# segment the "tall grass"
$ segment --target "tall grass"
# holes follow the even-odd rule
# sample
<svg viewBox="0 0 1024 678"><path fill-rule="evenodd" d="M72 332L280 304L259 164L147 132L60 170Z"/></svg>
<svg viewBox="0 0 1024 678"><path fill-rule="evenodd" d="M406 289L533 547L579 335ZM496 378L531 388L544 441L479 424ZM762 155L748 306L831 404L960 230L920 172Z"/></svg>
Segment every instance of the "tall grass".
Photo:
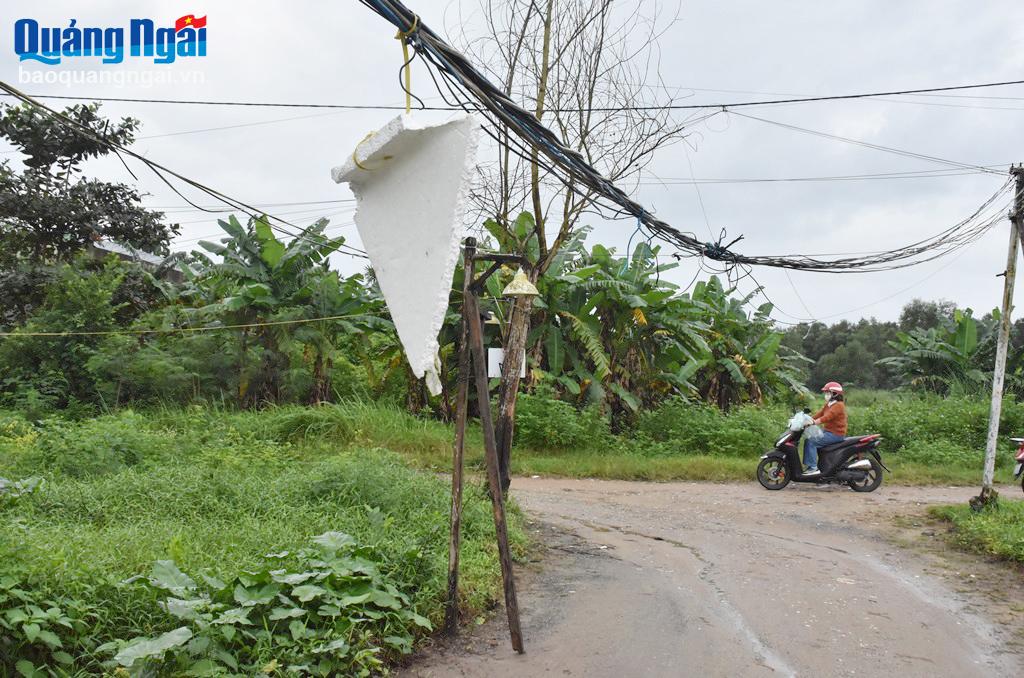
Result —
<svg viewBox="0 0 1024 678"><path fill-rule="evenodd" d="M86 649L110 640L162 633L174 628L175 620L156 604L152 593L120 582L149 571L155 560L172 560L185 570L227 579L259 566L267 553L292 552L323 532L344 532L382 553L389 582L410 593L416 611L438 623L447 580L448 483L432 474L413 471L401 454L381 449L390 445L408 455L441 443L450 446L445 428L387 409L346 403L320 408L287 407L259 413L241 413L204 409L160 410L145 414L125 411L75 423L53 420L33 426L13 415L0 416L0 476L45 478L40 490L9 498L0 493L0 580L11 577L37 601L85 601L90 607L89 644L82 640L75 666L94 669L103 657L89 655ZM479 487L469 487L463 515L462 603L470 614L488 608L500 592L489 503ZM38 656L9 654L0 661L0 675L13 674L15 661ZM519 553L526 543L513 508L512 540ZM0 654L4 654L5 633L0 628ZM0 617L4 614L4 594L0 590Z"/></svg>
<svg viewBox="0 0 1024 678"><path fill-rule="evenodd" d="M1017 501L1001 498L998 505L977 513L967 506L956 506L934 507L930 510L931 514L953 523L954 531L952 536L953 542L965 549L990 555L1024 564L1024 501Z"/></svg>

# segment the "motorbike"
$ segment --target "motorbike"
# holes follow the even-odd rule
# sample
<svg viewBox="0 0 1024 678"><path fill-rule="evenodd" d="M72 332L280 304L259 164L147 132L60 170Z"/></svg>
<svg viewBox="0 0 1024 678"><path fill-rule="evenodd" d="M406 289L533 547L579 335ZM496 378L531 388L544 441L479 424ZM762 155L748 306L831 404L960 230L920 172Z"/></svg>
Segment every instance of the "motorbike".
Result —
<svg viewBox="0 0 1024 678"><path fill-rule="evenodd" d="M872 492L882 484L883 470L891 472L883 463L878 447L882 437L878 434L846 437L843 441L819 448L819 474L805 474L800 456L799 443L807 426L812 423L808 410L793 416L786 431L776 442L774 449L762 455L757 470L757 477L761 485L768 490L781 490L791 482L800 482L822 484L846 484L856 492Z"/></svg>
<svg viewBox="0 0 1024 678"><path fill-rule="evenodd" d="M1024 438L1011 438L1011 441L1018 443L1015 459L1017 463L1014 470L1014 479L1021 479L1021 483L1022 491L1024 491Z"/></svg>

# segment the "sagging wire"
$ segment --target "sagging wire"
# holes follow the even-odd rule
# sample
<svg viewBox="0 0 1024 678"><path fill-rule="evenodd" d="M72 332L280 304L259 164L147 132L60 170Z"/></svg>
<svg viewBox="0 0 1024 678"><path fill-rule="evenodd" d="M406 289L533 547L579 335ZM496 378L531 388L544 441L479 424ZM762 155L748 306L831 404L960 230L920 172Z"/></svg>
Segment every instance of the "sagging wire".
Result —
<svg viewBox="0 0 1024 678"><path fill-rule="evenodd" d="M256 208L186 176L148 158L100 134L91 128L74 120L27 95L4 81L0 81L0 89L72 130L104 146L113 152L120 158L121 153L141 162L148 168L167 186L184 201L198 211L213 213L218 211L203 207L194 202L167 178L172 177L200 191L232 208L245 213L255 219L266 217L271 228L283 234L319 245L328 244L326 239L311 238L300 232L296 233L271 222L273 220L301 230L301 227L286 220ZM341 254L366 259L366 252L342 243L334 250Z"/></svg>
<svg viewBox="0 0 1024 678"><path fill-rule="evenodd" d="M450 92L461 91L472 97L472 102L461 96L453 96L463 109L486 117L496 129L508 129L518 138L513 148L511 135L505 139L488 129L488 134L518 154L521 150L537 151L551 163L543 167L560 179L565 186L599 205L610 203L616 212L636 218L660 239L705 260L716 262L726 270L741 266L761 266L834 273L882 271L916 265L956 251L982 236L996 222L974 223L981 210L949 229L920 242L870 256L841 256L832 260L803 255L757 256L740 254L730 249L739 239L726 244L722 242L702 242L656 218L588 163L581 153L564 145L554 133L490 82L460 53L443 40L398 0L360 0L368 7L382 16L402 31L411 31L409 41L438 72ZM981 167L868 144L864 144L871 147L982 171ZM1002 195L1005 185L986 202L982 209Z"/></svg>

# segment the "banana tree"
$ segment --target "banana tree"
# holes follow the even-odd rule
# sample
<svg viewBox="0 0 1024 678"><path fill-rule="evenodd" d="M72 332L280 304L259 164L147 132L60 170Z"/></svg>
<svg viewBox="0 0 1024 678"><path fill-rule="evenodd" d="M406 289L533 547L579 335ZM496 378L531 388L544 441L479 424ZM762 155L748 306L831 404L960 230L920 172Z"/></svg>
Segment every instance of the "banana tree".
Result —
<svg viewBox="0 0 1024 678"><path fill-rule="evenodd" d="M900 375L906 386L946 394L953 386L982 387L987 379L984 373L977 367L978 327L970 309L964 311L957 309L954 314L952 326L942 326L925 330L917 328L897 334L897 339L888 343L898 351L898 355L880 360L876 363L888 367Z"/></svg>
<svg viewBox="0 0 1024 678"><path fill-rule="evenodd" d="M805 392L798 367L799 362L807 359L781 346L782 334L776 331L770 319L772 304L764 303L748 315L747 308L757 291L741 298L734 297L735 288L726 289L716 275L707 281L698 282L689 298L700 310L708 327L704 332L708 350L690 363L686 370L692 375L699 394L706 401L725 411L742 402L762 403L766 395L779 394L785 391Z"/></svg>
<svg viewBox="0 0 1024 678"><path fill-rule="evenodd" d="M701 332L705 328L694 305L677 295L677 287L660 276L678 264L657 264L657 249L641 242L628 257L617 257L613 251L596 244L589 252L582 244L588 232L583 230L561 251L562 260L537 282L542 296L536 301L530 341L535 377L551 380L567 394L586 402L595 402L607 407L615 421L674 392L688 392L692 389L686 367L694 356L708 349Z"/></svg>
<svg viewBox="0 0 1024 678"><path fill-rule="evenodd" d="M279 401L282 376L290 364L286 346L297 343L307 348L313 379L310 401L319 402L330 392L329 371L334 335L339 332L358 331L359 327L382 322L372 315L378 302L366 295L360 279L343 280L330 270L328 257L343 244L344 238L330 238L323 234L329 222L323 218L286 243L277 240L266 217L251 219L245 228L232 216L218 223L227 235L218 243L200 241L199 246L220 260L215 260L200 252L193 252L187 274L191 285L207 303L195 311L199 318L231 325L245 325L238 329L240 354L239 402L246 406ZM251 339L260 350L260 364L252 373L244 366ZM347 317L306 323L296 322L329 316Z"/></svg>

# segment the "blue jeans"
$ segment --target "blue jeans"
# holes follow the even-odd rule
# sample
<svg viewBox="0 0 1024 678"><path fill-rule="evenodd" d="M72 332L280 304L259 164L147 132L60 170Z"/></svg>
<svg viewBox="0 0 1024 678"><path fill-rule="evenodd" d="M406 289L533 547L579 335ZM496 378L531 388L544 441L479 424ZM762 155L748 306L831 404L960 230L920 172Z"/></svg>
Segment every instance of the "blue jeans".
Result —
<svg viewBox="0 0 1024 678"><path fill-rule="evenodd" d="M821 437L814 441L808 439L804 441L803 461L805 465L811 469L816 469L818 464L818 448L826 446L843 441L844 437L835 434L824 430Z"/></svg>

